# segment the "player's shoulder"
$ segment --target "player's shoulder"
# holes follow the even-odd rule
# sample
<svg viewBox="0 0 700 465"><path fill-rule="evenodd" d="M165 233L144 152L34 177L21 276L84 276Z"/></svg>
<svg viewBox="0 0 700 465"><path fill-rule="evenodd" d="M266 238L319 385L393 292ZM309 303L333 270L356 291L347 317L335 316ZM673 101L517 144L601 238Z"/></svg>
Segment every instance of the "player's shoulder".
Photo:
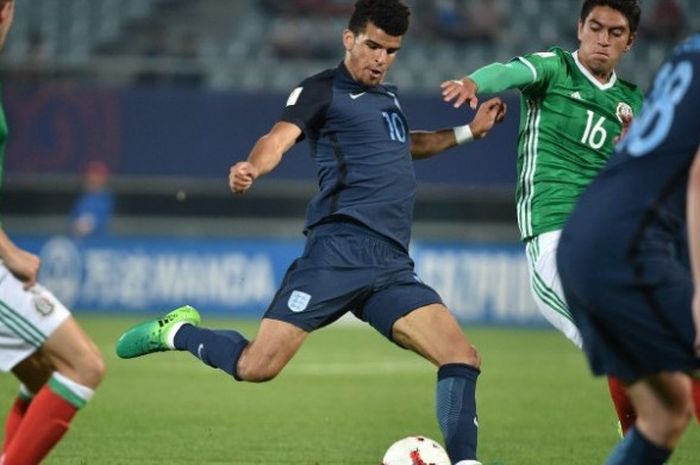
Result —
<svg viewBox="0 0 700 465"><path fill-rule="evenodd" d="M310 76L304 79L291 91L287 100L286 107L291 107L296 106L298 102L315 103L328 100L332 93L332 88L336 71L333 69L328 69Z"/></svg>
<svg viewBox="0 0 700 465"><path fill-rule="evenodd" d="M298 85L303 86L316 86L331 85L337 73L337 69L327 69L307 77Z"/></svg>
<svg viewBox="0 0 700 465"><path fill-rule="evenodd" d="M551 47L550 49L543 51L539 51L531 52L526 54L521 57L527 60L532 59L536 60L561 61L565 60L567 52L559 47Z"/></svg>
<svg viewBox="0 0 700 465"><path fill-rule="evenodd" d="M517 58L528 66L536 69L547 75L550 79L554 76L561 70L566 70L573 61L569 53L559 47L553 47L545 51L532 52Z"/></svg>
<svg viewBox="0 0 700 465"><path fill-rule="evenodd" d="M680 55L690 55L695 60L700 60L700 31L698 31L677 45L674 50L672 57L676 57Z"/></svg>
<svg viewBox="0 0 700 465"><path fill-rule="evenodd" d="M640 87L636 84L632 83L633 82L617 77L617 84L624 93L633 96L637 97L641 100L643 97L643 93Z"/></svg>

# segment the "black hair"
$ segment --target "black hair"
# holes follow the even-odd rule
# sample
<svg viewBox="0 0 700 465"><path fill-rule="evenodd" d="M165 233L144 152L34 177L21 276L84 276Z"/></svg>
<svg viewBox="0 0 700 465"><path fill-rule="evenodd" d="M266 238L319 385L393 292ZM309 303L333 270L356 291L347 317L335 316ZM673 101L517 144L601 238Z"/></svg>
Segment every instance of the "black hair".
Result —
<svg viewBox="0 0 700 465"><path fill-rule="evenodd" d="M628 21L631 33L634 34L637 30L640 22L641 10L637 0L584 0L582 7L580 17L581 22L584 22L594 7L599 6L607 6L622 13Z"/></svg>
<svg viewBox="0 0 700 465"><path fill-rule="evenodd" d="M357 35L365 31L368 22L371 22L388 34L392 36L403 36L408 29L410 12L408 6L401 0L358 0L354 6L354 11L349 22L348 29Z"/></svg>

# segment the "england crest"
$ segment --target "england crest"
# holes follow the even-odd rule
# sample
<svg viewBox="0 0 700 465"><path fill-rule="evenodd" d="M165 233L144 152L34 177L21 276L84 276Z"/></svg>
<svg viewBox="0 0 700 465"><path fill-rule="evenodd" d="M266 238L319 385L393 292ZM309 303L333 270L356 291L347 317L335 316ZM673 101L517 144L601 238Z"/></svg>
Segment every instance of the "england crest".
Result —
<svg viewBox="0 0 700 465"><path fill-rule="evenodd" d="M311 295L302 291L294 290L290 296L288 300L288 308L293 312L298 313L304 311L307 307L311 299Z"/></svg>

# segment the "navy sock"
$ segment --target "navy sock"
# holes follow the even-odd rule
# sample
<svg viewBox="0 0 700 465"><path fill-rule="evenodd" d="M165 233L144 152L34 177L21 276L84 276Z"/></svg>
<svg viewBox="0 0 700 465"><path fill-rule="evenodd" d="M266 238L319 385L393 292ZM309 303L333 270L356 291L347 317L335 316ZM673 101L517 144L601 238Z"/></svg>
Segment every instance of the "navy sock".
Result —
<svg viewBox="0 0 700 465"><path fill-rule="evenodd" d="M218 368L233 376L237 380L241 380L237 374L237 363L243 350L249 342L245 337L236 331L228 330L213 330L197 327L186 323L176 333L174 339L175 348L181 350L187 350L211 367Z"/></svg>
<svg viewBox="0 0 700 465"><path fill-rule="evenodd" d="M441 366L438 371L437 396L436 408L438 420L445 442L446 449L452 462L456 463L462 460L476 460L478 428L475 393L476 389L476 383L480 370L467 364L453 363Z"/></svg>
<svg viewBox="0 0 700 465"><path fill-rule="evenodd" d="M625 438L616 446L605 465L662 465L667 461L673 451L656 445L652 443L639 432L634 425L627 433Z"/></svg>

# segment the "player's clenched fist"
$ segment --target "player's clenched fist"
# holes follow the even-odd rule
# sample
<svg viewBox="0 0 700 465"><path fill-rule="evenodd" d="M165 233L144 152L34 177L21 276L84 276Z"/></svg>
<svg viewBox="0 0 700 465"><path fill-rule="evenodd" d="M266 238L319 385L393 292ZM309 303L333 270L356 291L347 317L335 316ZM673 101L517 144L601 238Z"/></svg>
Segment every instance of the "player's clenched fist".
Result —
<svg viewBox="0 0 700 465"><path fill-rule="evenodd" d="M230 168L229 181L229 186L234 193L244 193L249 189L258 176L258 171L256 167L247 161L242 161L235 164Z"/></svg>

